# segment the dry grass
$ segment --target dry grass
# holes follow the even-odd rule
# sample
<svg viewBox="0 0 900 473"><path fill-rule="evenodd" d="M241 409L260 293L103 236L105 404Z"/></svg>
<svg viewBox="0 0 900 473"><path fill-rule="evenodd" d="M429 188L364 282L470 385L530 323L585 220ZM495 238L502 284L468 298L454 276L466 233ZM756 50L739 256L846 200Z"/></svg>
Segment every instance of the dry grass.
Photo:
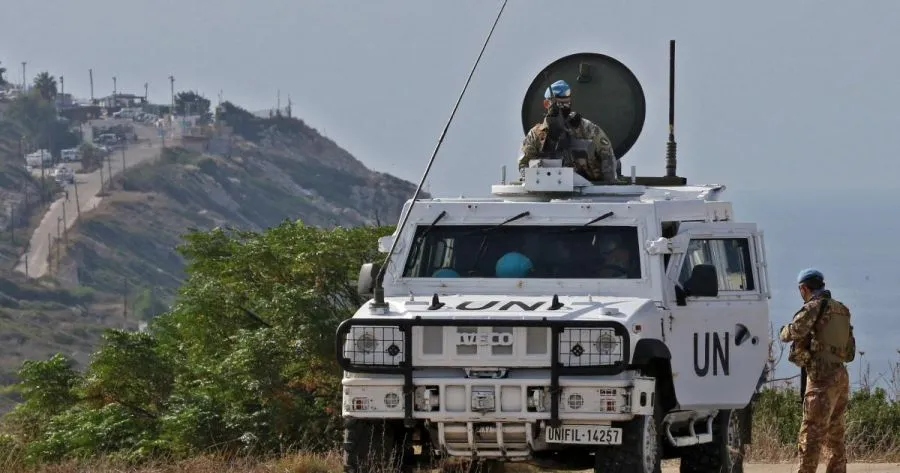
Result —
<svg viewBox="0 0 900 473"><path fill-rule="evenodd" d="M338 473L342 472L340 451L325 454L289 453L273 458L255 458L231 457L215 454L202 455L183 460L160 460L139 466L130 466L106 459L97 460L75 461L29 468L20 465L11 458L4 458L4 452L0 452L0 470L4 473L234 473ZM754 432L754 444L748 447L746 463L791 463L796 461L794 445L779 444L774 427L761 427ZM882 454L860 454L852 438L847 438L849 462L858 463L891 463L900 462L900 445L886 445ZM419 472L466 472L464 461L443 461L435 470L423 469ZM508 473L535 473L544 470L525 464L512 464L507 467ZM678 464L678 460L666 460L663 466L674 466ZM823 450L823 456L828 454Z"/></svg>
<svg viewBox="0 0 900 473"><path fill-rule="evenodd" d="M797 448L795 444L783 444L779 442L775 426L764 426L754 430L753 444L747 446L747 462L760 463L774 463L791 462L795 460ZM848 435L845 443L848 457L848 461L856 463L891 463L900 462L900 445L891 438L886 437L873 446L864 444L852 435ZM822 455L827 455L827 448L823 448Z"/></svg>

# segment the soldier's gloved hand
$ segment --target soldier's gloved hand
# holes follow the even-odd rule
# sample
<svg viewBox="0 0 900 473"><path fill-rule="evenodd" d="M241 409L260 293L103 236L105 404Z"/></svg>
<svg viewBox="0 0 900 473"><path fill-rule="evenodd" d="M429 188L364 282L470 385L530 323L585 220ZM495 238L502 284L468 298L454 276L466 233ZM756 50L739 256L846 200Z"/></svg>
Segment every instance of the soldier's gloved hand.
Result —
<svg viewBox="0 0 900 473"><path fill-rule="evenodd" d="M779 337L782 342L786 342L790 340L790 334L788 325L785 325L780 328L779 333Z"/></svg>
<svg viewBox="0 0 900 473"><path fill-rule="evenodd" d="M547 116L550 117L554 117L559 115L559 109L558 105L554 102L548 107Z"/></svg>
<svg viewBox="0 0 900 473"><path fill-rule="evenodd" d="M569 126L573 127L577 127L580 125L581 119L581 114L577 112L570 114L567 118L567 119Z"/></svg>

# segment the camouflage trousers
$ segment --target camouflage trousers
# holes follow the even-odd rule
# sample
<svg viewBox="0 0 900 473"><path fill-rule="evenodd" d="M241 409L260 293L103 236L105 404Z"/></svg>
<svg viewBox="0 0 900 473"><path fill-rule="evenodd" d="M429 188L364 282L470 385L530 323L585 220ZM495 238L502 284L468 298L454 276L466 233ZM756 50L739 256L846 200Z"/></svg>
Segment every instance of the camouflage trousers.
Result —
<svg viewBox="0 0 900 473"><path fill-rule="evenodd" d="M818 465L823 444L828 448L830 454L827 462L826 473L846 473L845 430L845 416L849 395L849 377L846 367L842 366L824 376L807 376L807 389L803 403L803 417L798 440L799 465L796 473L815 473Z"/></svg>

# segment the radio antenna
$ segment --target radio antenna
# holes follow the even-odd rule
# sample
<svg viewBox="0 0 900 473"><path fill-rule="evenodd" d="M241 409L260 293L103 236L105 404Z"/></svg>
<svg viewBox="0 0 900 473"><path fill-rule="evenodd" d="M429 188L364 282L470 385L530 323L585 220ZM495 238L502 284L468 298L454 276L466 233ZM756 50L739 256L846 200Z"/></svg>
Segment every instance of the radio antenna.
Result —
<svg viewBox="0 0 900 473"><path fill-rule="evenodd" d="M385 270L395 250L400 239L401 232L419 195L441 145L458 108L489 41L506 5L508 0L504 0L492 26L484 42L480 52L469 74L464 86L440 135L438 141L420 181L416 189L409 207L398 225L396 236L393 240L387 255L377 274L374 286L374 297L373 308L387 308L384 298L384 289L382 285Z"/></svg>
<svg viewBox="0 0 900 473"><path fill-rule="evenodd" d="M670 40L669 82L669 129L666 158L666 177L677 177L676 168L677 163L676 154L676 143L674 137L674 90L675 58L675 40Z"/></svg>

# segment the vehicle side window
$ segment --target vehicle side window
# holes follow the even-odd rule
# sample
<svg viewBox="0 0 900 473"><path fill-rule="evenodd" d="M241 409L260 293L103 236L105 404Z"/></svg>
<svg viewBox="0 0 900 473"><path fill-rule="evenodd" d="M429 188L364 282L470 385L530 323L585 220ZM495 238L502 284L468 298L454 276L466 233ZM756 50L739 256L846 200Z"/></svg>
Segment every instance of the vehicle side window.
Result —
<svg viewBox="0 0 900 473"><path fill-rule="evenodd" d="M749 241L745 238L713 238L709 239L692 239L689 244L679 278L679 282L683 284L690 278L693 268L700 264L710 264L716 268L719 291L750 291L755 290L755 283L752 272Z"/></svg>

